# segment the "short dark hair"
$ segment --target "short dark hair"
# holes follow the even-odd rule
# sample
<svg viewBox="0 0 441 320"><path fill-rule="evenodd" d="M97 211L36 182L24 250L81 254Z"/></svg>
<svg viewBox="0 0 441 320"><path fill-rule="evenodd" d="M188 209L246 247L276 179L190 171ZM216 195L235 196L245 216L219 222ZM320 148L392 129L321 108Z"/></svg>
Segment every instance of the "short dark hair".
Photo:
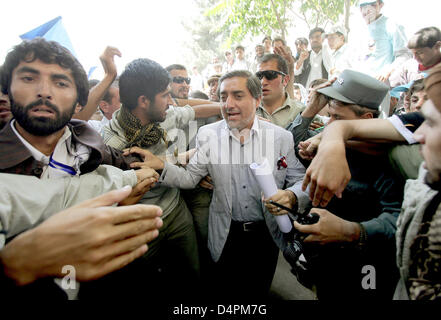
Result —
<svg viewBox="0 0 441 320"><path fill-rule="evenodd" d="M245 48L241 45L239 45L235 47L235 51L239 49L243 49L241 50L245 51Z"/></svg>
<svg viewBox="0 0 441 320"><path fill-rule="evenodd" d="M309 45L309 43L308 39L307 39L303 37L300 37L296 39L295 42L296 45L301 44L303 44L307 46Z"/></svg>
<svg viewBox="0 0 441 320"><path fill-rule="evenodd" d="M428 27L420 30L415 33L409 41L408 44L408 48L411 49L423 48L426 47L431 48L439 41L441 41L441 32L438 28L434 27Z"/></svg>
<svg viewBox="0 0 441 320"><path fill-rule="evenodd" d="M65 69L69 69L71 71L77 90L77 102L84 107L87 103L89 91L89 85L86 73L79 61L74 57L70 51L55 41L48 41L40 37L38 37L31 40L25 40L21 43L15 46L6 56L2 69L0 81L0 85L4 94L9 94L12 78L12 71L19 65L21 61L32 62L38 59L47 64L56 64Z"/></svg>
<svg viewBox="0 0 441 320"><path fill-rule="evenodd" d="M120 99L123 106L130 110L136 108L138 99L140 96L144 96L152 102L154 102L156 94L157 94L166 90L171 80L169 73L161 65L154 61L146 58L140 58L135 60L134 60L127 65L119 78Z"/></svg>
<svg viewBox="0 0 441 320"><path fill-rule="evenodd" d="M277 65L278 71L280 71L288 75L289 71L288 65L285 59L279 55L275 54L266 54L261 58L261 62L260 63L268 62L273 60L277 61Z"/></svg>
<svg viewBox="0 0 441 320"><path fill-rule="evenodd" d="M275 37L277 38L274 38L272 41L273 46L275 42L278 41L282 42L284 46L286 46L286 42L283 38L279 37Z"/></svg>
<svg viewBox="0 0 441 320"><path fill-rule="evenodd" d="M409 89L409 96L411 96L415 93L417 92L424 91L425 90L424 79L417 79L419 80L415 80Z"/></svg>
<svg viewBox="0 0 441 320"><path fill-rule="evenodd" d="M227 73L222 76L219 80L219 84L217 92L217 94L220 98L220 92L221 84L224 80L236 77L239 77L247 79L247 83L246 84L249 91L253 98L257 99L261 97L262 95L262 89L261 82L255 75L248 71L244 70L236 70Z"/></svg>
<svg viewBox="0 0 441 320"><path fill-rule="evenodd" d="M167 66L165 69L166 71L170 73L173 70L186 70L184 71L188 70L183 65L179 64L174 64Z"/></svg>
<svg viewBox="0 0 441 320"><path fill-rule="evenodd" d="M325 30L324 29L320 27L315 27L317 28L313 28L310 32L309 35L309 39L311 39L312 35L317 32L320 32L321 34L325 33Z"/></svg>
<svg viewBox="0 0 441 320"><path fill-rule="evenodd" d="M271 41L272 41L271 37L269 36L265 36L262 41L263 44L267 39Z"/></svg>

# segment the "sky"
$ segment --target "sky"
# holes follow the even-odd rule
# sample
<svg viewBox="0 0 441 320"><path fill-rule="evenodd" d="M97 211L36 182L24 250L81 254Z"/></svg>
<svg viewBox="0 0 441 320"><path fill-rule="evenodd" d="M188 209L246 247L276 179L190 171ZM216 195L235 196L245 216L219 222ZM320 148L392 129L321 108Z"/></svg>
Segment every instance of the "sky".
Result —
<svg viewBox="0 0 441 320"><path fill-rule="evenodd" d="M174 63L184 63L184 53L188 53L188 49L185 44L191 40L191 35L182 27L182 21L196 18L199 13L192 0L78 0L74 1L42 0L35 1L25 0L15 0L2 3L2 17L0 21L0 29L2 33L0 48L0 64L2 63L7 52L12 46L21 42L19 35L24 33L58 16L62 16L63 24L69 35L78 58L87 72L91 66L101 66L98 58L108 44L119 48L123 56L115 61L120 72L128 62L140 57L146 57L154 60L165 66ZM439 20L439 14L441 7L441 0L384 0L385 4L383 12L386 16L393 17L404 25L409 36L422 27L433 26L441 27ZM352 12L351 20L352 38L362 39L367 30L358 9L354 8ZM295 38L309 34L303 25L298 24L295 29L290 32L287 39L292 48ZM93 76L99 76L102 71L99 67Z"/></svg>

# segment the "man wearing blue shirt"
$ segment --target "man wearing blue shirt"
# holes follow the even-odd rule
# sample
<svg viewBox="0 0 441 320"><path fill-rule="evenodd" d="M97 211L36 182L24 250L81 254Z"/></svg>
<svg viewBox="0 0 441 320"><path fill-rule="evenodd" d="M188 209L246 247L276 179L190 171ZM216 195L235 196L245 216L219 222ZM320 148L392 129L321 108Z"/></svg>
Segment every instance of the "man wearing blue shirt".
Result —
<svg viewBox="0 0 441 320"><path fill-rule="evenodd" d="M380 13L384 5L383 0L376 1L361 1L360 6L361 14L368 26L370 36L375 47L372 55L368 58L366 68L367 73L386 83L395 69L405 61L411 57L410 53L407 48L407 39L403 27L395 23Z"/></svg>

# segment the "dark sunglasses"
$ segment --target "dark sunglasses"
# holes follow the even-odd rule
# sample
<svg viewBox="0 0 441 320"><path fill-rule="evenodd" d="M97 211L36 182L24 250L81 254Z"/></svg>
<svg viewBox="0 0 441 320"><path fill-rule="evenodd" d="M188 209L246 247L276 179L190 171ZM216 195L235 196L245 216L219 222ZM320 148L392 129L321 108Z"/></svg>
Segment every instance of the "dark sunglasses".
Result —
<svg viewBox="0 0 441 320"><path fill-rule="evenodd" d="M264 76L267 80L273 80L277 78L278 76L279 75L286 76L286 74L282 72L273 70L267 70L265 71L260 71L256 72L256 76L261 80L262 80Z"/></svg>
<svg viewBox="0 0 441 320"><path fill-rule="evenodd" d="M182 83L185 81L188 84L190 84L191 80L191 78L187 77L183 77L179 76L177 77L173 77L172 81L175 83L181 84Z"/></svg>

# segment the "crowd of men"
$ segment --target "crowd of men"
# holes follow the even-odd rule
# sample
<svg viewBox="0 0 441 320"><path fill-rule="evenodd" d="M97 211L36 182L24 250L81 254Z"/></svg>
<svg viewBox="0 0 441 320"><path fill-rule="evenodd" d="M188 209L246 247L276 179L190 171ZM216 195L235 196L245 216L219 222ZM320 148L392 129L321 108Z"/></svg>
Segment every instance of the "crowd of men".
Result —
<svg viewBox="0 0 441 320"><path fill-rule="evenodd" d="M235 48L235 56L226 51L224 66L213 71L207 81L209 92L201 92L182 64L164 67L152 60L140 57L127 64L119 76L113 59L122 52L109 46L100 57L106 75L99 81L88 80L83 67L69 51L57 43L38 38L17 44L8 54L0 70L0 283L2 298L89 299L113 299L139 297L165 302L181 299L207 300L232 299L267 299L281 250L299 282L314 292L319 300L348 300L437 299L441 297L440 265L441 257L441 31L435 27L422 28L407 41L403 28L382 15L383 0L359 2L360 10L372 37L369 53L362 62L352 59L344 29L335 25L327 34L321 27L310 30L309 39L297 38L294 54L284 39L266 37L256 48L256 59L251 63L246 61L242 45ZM267 165L273 194L264 196L254 165ZM317 217L312 223L299 223L300 217ZM281 221L288 217L290 232L283 229Z"/></svg>

